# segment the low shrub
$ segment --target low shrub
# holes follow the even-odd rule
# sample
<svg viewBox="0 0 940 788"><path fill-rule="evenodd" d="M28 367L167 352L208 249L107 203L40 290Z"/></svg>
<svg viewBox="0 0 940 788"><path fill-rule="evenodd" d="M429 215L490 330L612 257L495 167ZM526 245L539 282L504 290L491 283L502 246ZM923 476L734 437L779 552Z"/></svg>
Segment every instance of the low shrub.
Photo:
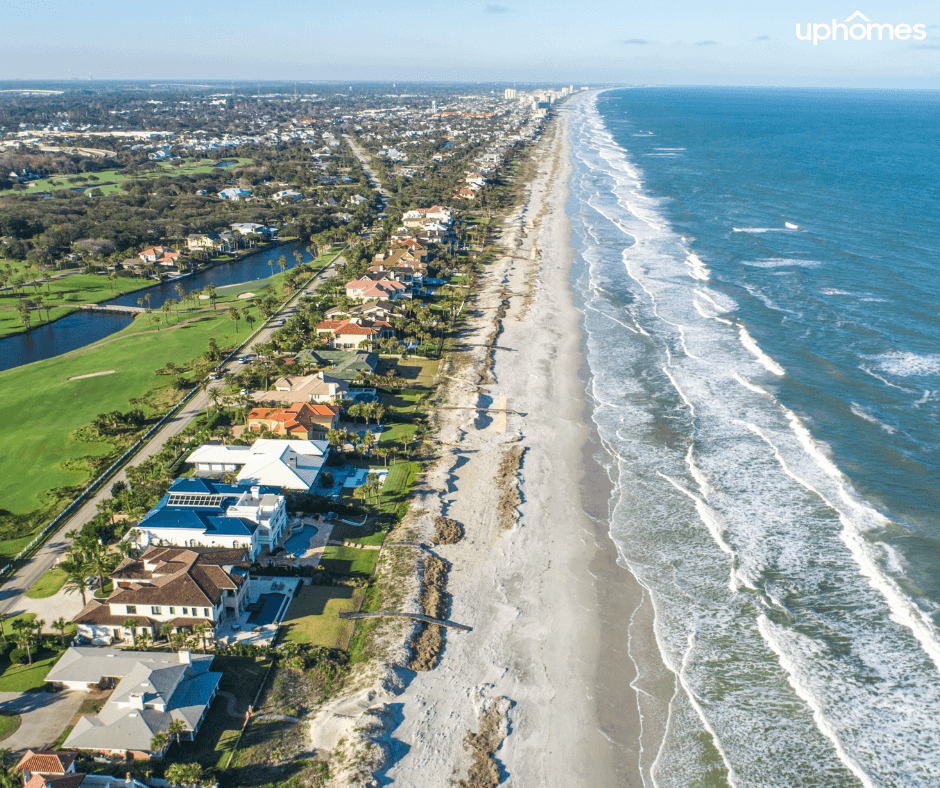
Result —
<svg viewBox="0 0 940 788"><path fill-rule="evenodd" d="M29 661L29 654L26 649L20 648L14 648L10 653L10 660L12 664L19 665L27 664Z"/></svg>

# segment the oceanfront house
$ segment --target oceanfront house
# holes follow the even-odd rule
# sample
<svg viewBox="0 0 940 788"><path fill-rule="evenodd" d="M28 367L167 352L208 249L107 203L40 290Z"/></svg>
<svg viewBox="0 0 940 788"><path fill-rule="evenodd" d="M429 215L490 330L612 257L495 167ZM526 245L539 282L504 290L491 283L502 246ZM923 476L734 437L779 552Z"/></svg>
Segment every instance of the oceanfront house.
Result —
<svg viewBox="0 0 940 788"><path fill-rule="evenodd" d="M286 376L275 381L274 390L254 393L251 397L258 402L272 402L286 404L305 403L319 403L334 404L340 402L349 396L350 385L347 381L330 376L321 371L312 375L298 376Z"/></svg>
<svg viewBox="0 0 940 788"><path fill-rule="evenodd" d="M384 279L374 280L370 278L362 278L345 284L346 295L348 299L363 301L382 299L392 301L408 297L408 284L394 279Z"/></svg>
<svg viewBox="0 0 940 788"><path fill-rule="evenodd" d="M169 743L157 753L150 750L155 733L165 733L171 722L179 719L187 729L180 738L194 740L217 693L222 673L209 671L215 655L195 655L186 650L178 653L121 651L116 649L91 647L70 647L47 676L45 680L75 690L87 691L90 685L99 688L114 687L111 696L97 715L83 715L64 742L63 747L143 760L162 755Z"/></svg>
<svg viewBox="0 0 940 788"><path fill-rule="evenodd" d="M397 310L397 305L390 300L378 299L363 304L350 307L336 307L329 310L325 313L325 318L332 320L347 317L363 317L374 320L389 322L389 317L400 316Z"/></svg>
<svg viewBox="0 0 940 788"><path fill-rule="evenodd" d="M219 198L234 202L238 202L249 199L252 193L250 191L237 187L231 187L224 189L218 193Z"/></svg>
<svg viewBox="0 0 940 788"><path fill-rule="evenodd" d="M139 257L144 262L152 265L157 264L165 266L175 266L180 256L179 253L166 246L156 246L147 248L140 252Z"/></svg>
<svg viewBox="0 0 940 788"><path fill-rule="evenodd" d="M39 751L27 750L14 768L21 773L24 788L148 788L144 784L135 780L128 775L124 777L113 777L108 775L88 774L74 771L75 756L64 752L47 750Z"/></svg>
<svg viewBox="0 0 940 788"><path fill-rule="evenodd" d="M394 337L394 330L390 324L384 321L356 317L338 321L326 320L319 323L315 326L316 335L328 338L333 349L350 350L364 350L372 352L380 340Z"/></svg>
<svg viewBox="0 0 940 788"><path fill-rule="evenodd" d="M305 368L329 367L329 375L334 378L350 382L358 381L375 372L379 360L377 354L360 351L326 350L305 349L295 356L295 363Z"/></svg>
<svg viewBox="0 0 940 788"><path fill-rule="evenodd" d="M235 446L203 445L190 454L186 461L194 465L196 478L221 477L228 473L236 473L240 484L253 484L292 490L306 491L316 484L330 449L326 441L306 440L258 439L252 446Z"/></svg>
<svg viewBox="0 0 940 788"><path fill-rule="evenodd" d="M295 402L291 407L278 409L264 408L253 408L247 415L247 427L249 432L260 432L267 431L289 438L303 440L324 440L327 432L337 426L339 421L339 408L326 404L303 402Z"/></svg>
<svg viewBox="0 0 940 788"><path fill-rule="evenodd" d="M135 636L146 632L155 641L165 638L164 625L171 633L182 632L191 633L200 624L207 624L206 637L214 637L218 625L228 616L236 618L247 609L250 599L250 579L248 571L253 559L246 551L152 546L138 558L125 558L110 576L115 589L106 600L92 599L73 620L77 628L77 635L92 642L133 642Z"/></svg>
<svg viewBox="0 0 940 788"><path fill-rule="evenodd" d="M167 494L140 522L135 530L139 533L138 542L141 546L157 544L239 549L245 550L253 560L264 546L273 549L281 539L287 522L286 505L279 486L223 484L200 478L179 478L172 483Z"/></svg>

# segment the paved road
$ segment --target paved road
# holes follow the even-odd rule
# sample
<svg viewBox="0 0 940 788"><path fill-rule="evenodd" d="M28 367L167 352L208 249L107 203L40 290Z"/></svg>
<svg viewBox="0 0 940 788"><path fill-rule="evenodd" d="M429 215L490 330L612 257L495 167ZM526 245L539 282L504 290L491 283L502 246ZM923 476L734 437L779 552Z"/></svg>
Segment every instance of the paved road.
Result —
<svg viewBox="0 0 940 788"><path fill-rule="evenodd" d="M362 150L349 134L343 135L353 152L360 161L374 189L382 196L383 210L388 205L389 194L371 167L368 159Z"/></svg>
<svg viewBox="0 0 940 788"><path fill-rule="evenodd" d="M96 514L99 502L110 497L110 488L116 481L126 481L126 473L123 467L66 522L59 529L40 549L34 557L5 582L0 590L0 612L15 613L20 603L20 597L47 571L62 557L71 540L66 537L67 532L79 529ZM135 466L160 452L168 439L182 432L189 424L208 404L208 392L197 392L126 465ZM294 296L287 305L278 312L252 342L251 346L242 350L239 355L250 354L255 346L269 342L272 334L280 327L280 323L295 314L300 297L305 293L318 287L322 279L318 277ZM236 359L218 371L236 373L243 368ZM333 274L332 268L343 261L343 257L337 257L325 273L327 278ZM221 388L224 384L223 380L211 382L208 388Z"/></svg>
<svg viewBox="0 0 940 788"><path fill-rule="evenodd" d="M54 693L34 692L0 692L0 709L21 714L22 723L19 729L9 737L0 742L0 746L15 752L20 752L28 748L36 750L45 749L53 744L77 712L87 693L77 691L62 691Z"/></svg>

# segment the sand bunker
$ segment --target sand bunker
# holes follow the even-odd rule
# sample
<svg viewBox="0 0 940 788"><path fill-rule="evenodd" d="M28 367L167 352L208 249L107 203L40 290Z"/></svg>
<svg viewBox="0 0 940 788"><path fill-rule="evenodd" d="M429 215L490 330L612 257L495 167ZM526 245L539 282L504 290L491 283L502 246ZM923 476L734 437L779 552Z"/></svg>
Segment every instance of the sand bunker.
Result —
<svg viewBox="0 0 940 788"><path fill-rule="evenodd" d="M110 370L106 371L103 371L81 375L68 378L69 381L82 379L106 375L113 374L117 371L115 370Z"/></svg>

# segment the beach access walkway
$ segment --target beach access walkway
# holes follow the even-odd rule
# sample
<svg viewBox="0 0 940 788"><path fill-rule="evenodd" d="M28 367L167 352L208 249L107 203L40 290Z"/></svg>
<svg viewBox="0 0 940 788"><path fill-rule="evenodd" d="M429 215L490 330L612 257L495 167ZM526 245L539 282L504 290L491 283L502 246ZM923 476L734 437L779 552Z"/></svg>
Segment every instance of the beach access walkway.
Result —
<svg viewBox="0 0 940 788"><path fill-rule="evenodd" d="M433 618L422 614L385 611L376 611L374 612L359 613L353 612L340 612L339 617L345 619L378 618L376 617L394 617L409 618L444 627L451 628L467 632L472 631L472 627L445 620Z"/></svg>

